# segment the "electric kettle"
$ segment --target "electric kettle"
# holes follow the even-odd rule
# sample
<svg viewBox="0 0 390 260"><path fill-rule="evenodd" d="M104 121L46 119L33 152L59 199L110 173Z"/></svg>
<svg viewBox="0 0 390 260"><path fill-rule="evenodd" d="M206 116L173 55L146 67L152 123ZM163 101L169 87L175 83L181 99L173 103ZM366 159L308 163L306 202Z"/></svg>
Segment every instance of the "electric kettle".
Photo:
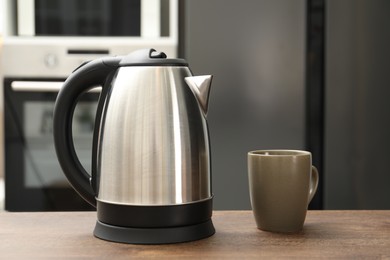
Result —
<svg viewBox="0 0 390 260"><path fill-rule="evenodd" d="M86 201L97 208L97 220L94 232L96 237L106 240L125 243L148 244L176 243L200 239L213 235L215 231L211 218L212 212L211 173L208 128L206 117L212 76L193 76L186 61L182 59L168 59L165 53L150 49L134 51L126 56L107 57L94 60L81 65L67 78L57 97L54 112L54 139L57 156L64 173L72 186ZM75 151L72 135L72 117L79 95L98 85L102 86L95 119L92 149L92 167L90 175L82 166Z"/></svg>

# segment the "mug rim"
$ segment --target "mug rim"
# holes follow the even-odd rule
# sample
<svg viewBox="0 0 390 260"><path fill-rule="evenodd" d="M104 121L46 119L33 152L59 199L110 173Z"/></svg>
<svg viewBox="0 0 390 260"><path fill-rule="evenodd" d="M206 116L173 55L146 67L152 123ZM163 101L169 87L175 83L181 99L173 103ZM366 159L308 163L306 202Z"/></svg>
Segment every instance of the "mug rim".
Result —
<svg viewBox="0 0 390 260"><path fill-rule="evenodd" d="M268 157L282 157L301 156L306 156L311 155L311 152L303 150L285 149L267 149L265 150L256 150L250 151L248 152L248 156Z"/></svg>

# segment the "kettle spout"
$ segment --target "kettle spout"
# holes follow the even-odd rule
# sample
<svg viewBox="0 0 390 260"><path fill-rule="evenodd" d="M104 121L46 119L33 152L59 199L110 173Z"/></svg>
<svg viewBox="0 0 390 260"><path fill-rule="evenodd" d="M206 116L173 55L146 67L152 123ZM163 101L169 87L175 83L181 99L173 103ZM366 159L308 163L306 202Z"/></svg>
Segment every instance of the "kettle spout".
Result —
<svg viewBox="0 0 390 260"><path fill-rule="evenodd" d="M198 101L203 112L205 116L207 115L209 98L210 88L213 75L206 75L204 76L196 76L186 77L185 80L187 84L193 92Z"/></svg>

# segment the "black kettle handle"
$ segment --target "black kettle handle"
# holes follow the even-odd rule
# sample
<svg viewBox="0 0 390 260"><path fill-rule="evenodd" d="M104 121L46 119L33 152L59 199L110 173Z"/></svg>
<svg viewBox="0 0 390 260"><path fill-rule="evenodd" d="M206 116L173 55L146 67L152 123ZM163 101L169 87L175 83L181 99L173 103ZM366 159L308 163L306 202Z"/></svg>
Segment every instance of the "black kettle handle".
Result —
<svg viewBox="0 0 390 260"><path fill-rule="evenodd" d="M73 142L72 127L72 121L74 110L80 95L93 87L98 85L103 86L108 75L117 69L122 58L120 57L108 57L91 61L82 65L75 70L66 80L57 97L54 110L53 127L54 141L57 157L62 169L73 188L92 206L96 207L95 193L90 183L90 176L81 164L76 154Z"/></svg>

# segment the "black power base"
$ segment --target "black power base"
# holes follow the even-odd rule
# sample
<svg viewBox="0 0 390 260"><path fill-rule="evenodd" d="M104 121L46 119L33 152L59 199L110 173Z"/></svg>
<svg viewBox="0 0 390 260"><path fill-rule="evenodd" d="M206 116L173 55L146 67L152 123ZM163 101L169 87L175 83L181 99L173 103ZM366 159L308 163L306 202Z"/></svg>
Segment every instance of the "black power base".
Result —
<svg viewBox="0 0 390 260"><path fill-rule="evenodd" d="M213 235L215 231L212 221L211 220L198 224L186 226L159 228L141 228L123 227L110 225L97 221L94 232L95 236L101 239L109 241L133 244L165 244L187 242L202 239Z"/></svg>
<svg viewBox="0 0 390 260"><path fill-rule="evenodd" d="M214 234L215 230L211 219L212 213L212 197L207 199L191 203L175 205L165 205L148 206L132 205L116 204L97 200L97 215L98 219L94 231L94 235L99 238L110 241L135 244L163 244L185 242L192 241L208 237Z"/></svg>

